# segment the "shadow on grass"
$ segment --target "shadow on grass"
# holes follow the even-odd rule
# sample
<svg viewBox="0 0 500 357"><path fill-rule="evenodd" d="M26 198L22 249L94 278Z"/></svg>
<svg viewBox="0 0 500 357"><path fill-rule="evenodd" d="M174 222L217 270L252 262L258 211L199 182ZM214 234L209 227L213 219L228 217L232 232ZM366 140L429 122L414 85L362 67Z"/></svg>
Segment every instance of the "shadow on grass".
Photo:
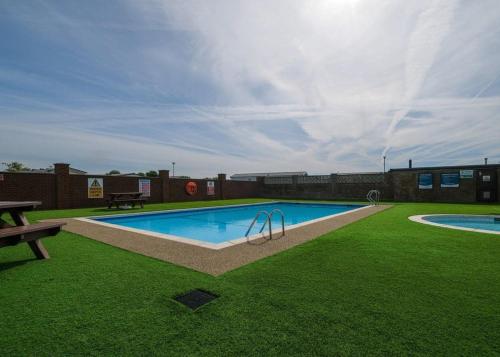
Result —
<svg viewBox="0 0 500 357"><path fill-rule="evenodd" d="M30 262L38 260L35 258L31 258L29 259L15 261L4 263L0 263L0 272L13 268L18 267L16 266L21 266Z"/></svg>

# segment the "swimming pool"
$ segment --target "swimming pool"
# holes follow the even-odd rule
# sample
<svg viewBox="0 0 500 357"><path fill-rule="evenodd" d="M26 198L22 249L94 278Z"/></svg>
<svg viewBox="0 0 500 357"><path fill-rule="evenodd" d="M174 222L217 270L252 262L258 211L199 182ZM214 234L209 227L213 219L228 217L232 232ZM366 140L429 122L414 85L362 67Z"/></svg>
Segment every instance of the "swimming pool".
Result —
<svg viewBox="0 0 500 357"><path fill-rule="evenodd" d="M412 220L421 223L437 226L455 229L479 232L483 233L500 234L500 216L488 215L474 215L440 214L438 215L423 215L408 217Z"/></svg>
<svg viewBox="0 0 500 357"><path fill-rule="evenodd" d="M369 206L357 205L350 205L310 203L273 202L269 203L182 210L155 212L150 213L118 215L102 217L91 217L84 220L96 223L139 233L147 234L169 239L183 239L192 243L196 241L217 245L221 243L244 239L247 230L258 212L263 211L270 212L276 208L284 213L285 221L285 228L289 229L312 223L356 210L362 209ZM250 239L262 236L259 232L266 218L263 214L258 220L249 234ZM275 214L272 220L273 234L281 234L281 218L279 214Z"/></svg>

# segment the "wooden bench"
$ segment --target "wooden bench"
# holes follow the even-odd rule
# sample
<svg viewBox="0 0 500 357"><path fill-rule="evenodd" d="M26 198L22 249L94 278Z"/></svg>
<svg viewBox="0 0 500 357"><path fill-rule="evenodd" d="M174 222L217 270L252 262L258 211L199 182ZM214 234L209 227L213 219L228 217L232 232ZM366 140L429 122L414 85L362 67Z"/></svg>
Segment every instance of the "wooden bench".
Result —
<svg viewBox="0 0 500 357"><path fill-rule="evenodd" d="M130 204L133 208L138 203L142 209L146 200L146 199L142 197L142 192L124 192L122 193L110 193L108 201L108 209L111 209L114 204L117 209L122 205Z"/></svg>
<svg viewBox="0 0 500 357"><path fill-rule="evenodd" d="M45 237L57 235L60 232L61 228L65 223L41 222L43 223L36 223L25 226L16 226L0 229L0 247L11 246L26 242L30 247L38 259L45 259L49 258L48 253L38 240Z"/></svg>
<svg viewBox="0 0 500 357"><path fill-rule="evenodd" d="M65 223L61 222L46 222L30 224L24 215L22 211L29 211L41 203L39 202L0 202L0 248L7 246L16 245L22 243L27 243L38 259L48 259L49 255L40 240L42 238L58 234ZM6 212L10 214L16 226L9 224L1 218L1 215Z"/></svg>

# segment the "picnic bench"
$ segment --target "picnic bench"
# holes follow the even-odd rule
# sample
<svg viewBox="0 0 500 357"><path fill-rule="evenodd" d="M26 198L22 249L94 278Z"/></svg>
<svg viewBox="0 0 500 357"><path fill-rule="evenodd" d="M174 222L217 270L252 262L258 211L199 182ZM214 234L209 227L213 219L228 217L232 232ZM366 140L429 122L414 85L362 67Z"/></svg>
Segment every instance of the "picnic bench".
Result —
<svg viewBox="0 0 500 357"><path fill-rule="evenodd" d="M21 243L27 243L35 255L39 259L46 259L51 258L40 240L42 238L50 236L54 236L60 232L61 228L65 223L61 222L45 222L30 224L24 214L24 212L33 210L36 206L41 205L41 202L35 201L16 202L10 201L0 201L0 248L7 246L12 246ZM9 213L15 225L7 223L1 216L5 213Z"/></svg>
<svg viewBox="0 0 500 357"><path fill-rule="evenodd" d="M146 200L143 196L142 198L143 192L123 192L121 193L109 193L108 204L108 209L111 209L114 204L117 209L122 205L131 205L133 208L138 203L142 209Z"/></svg>

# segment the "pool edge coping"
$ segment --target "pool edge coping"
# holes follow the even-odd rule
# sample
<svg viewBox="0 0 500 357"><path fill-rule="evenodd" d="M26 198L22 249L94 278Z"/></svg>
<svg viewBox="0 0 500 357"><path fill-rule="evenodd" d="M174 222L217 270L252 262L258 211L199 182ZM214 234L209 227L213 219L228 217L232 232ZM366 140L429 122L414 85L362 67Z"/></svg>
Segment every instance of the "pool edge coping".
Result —
<svg viewBox="0 0 500 357"><path fill-rule="evenodd" d="M134 228L127 227L115 224L95 220L94 218L131 216L179 212L216 209L241 207L279 203L287 203L310 204L305 202L268 201L270 202L219 206L179 209L158 211L126 213L114 215L107 215L72 218L78 221L93 224L124 231L182 243L215 250L220 250L247 242L261 239L268 236L267 235L259 233L246 237L240 237L219 243L212 243L190 238L156 232ZM318 203L326 205L361 206L347 211L334 214L307 221L293 225L285 226L285 232L289 231L326 220L372 207L374 205L346 204L324 203ZM281 234L281 227L271 231L272 235Z"/></svg>
<svg viewBox="0 0 500 357"><path fill-rule="evenodd" d="M264 238L251 242L231 245L223 249L216 250L197 245L145 235L141 233L135 233L80 221L73 218L65 218L66 225L64 230L117 248L176 265L213 276L218 276L261 259L272 256L330 233L363 219L390 209L393 205L382 204L380 205L366 206L367 209L346 211L353 214L344 214L302 227L287 231L285 237L279 236L271 240Z"/></svg>
<svg viewBox="0 0 500 357"><path fill-rule="evenodd" d="M495 217L495 215L468 214L427 214L423 215L414 215L407 218L414 222L444 228L473 232L478 233L484 233L489 234L500 235L500 232L481 229L470 228L450 225L433 222L424 219L425 217L436 216L452 216L475 217L481 217L488 216Z"/></svg>

